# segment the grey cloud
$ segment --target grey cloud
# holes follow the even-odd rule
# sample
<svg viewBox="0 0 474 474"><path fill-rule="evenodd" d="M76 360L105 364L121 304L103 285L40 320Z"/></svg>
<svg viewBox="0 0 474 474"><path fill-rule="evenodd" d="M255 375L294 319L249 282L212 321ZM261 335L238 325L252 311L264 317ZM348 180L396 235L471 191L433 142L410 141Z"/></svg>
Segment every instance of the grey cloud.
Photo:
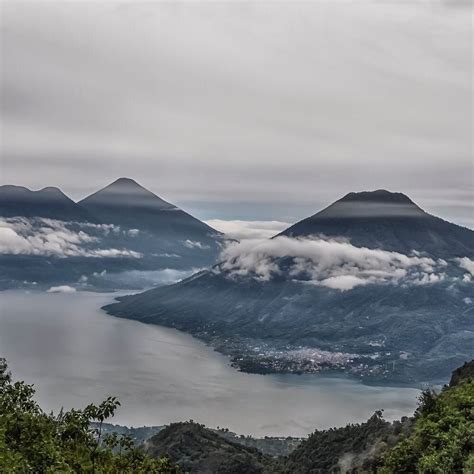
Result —
<svg viewBox="0 0 474 474"><path fill-rule="evenodd" d="M347 242L315 238L307 239L295 239L284 237L278 237L271 240L246 240L240 243L229 243L221 254L222 263L214 270L233 277L249 276L261 281L270 281L274 276L284 275L288 278L340 290L349 290L357 286L378 283L385 283L422 285L442 281L446 276L443 270L448 264L443 260L435 260L414 254L409 256L395 252L356 247Z"/></svg>
<svg viewBox="0 0 474 474"><path fill-rule="evenodd" d="M13 218L0 218L0 254L29 255L60 257L75 257L108 258L124 257L137 258L143 257L140 253L128 249L100 248L101 239L82 230L74 230L77 226L99 230L105 237L110 231L119 233L120 229L112 225L102 225L70 223L49 219L28 219L20 217Z"/></svg>
<svg viewBox="0 0 474 474"><path fill-rule="evenodd" d="M468 258L469 257L464 257L462 258L458 258L457 261L458 265L463 269L467 271L468 272L463 275L463 281L468 283L472 281L472 279L474 276L474 261Z"/></svg>
<svg viewBox="0 0 474 474"><path fill-rule="evenodd" d="M210 219L205 222L213 228L223 233L230 239L242 240L249 239L270 238L292 225L290 223L277 221L255 221L233 220Z"/></svg>
<svg viewBox="0 0 474 474"><path fill-rule="evenodd" d="M207 245L203 244L202 243L198 241L193 241L188 239L183 242L183 244L184 246L191 249L197 248L202 250L211 248Z"/></svg>
<svg viewBox="0 0 474 474"><path fill-rule="evenodd" d="M79 282L86 290L88 288L89 280L92 279L92 286L98 282L103 282L112 283L117 287L140 288L140 289L172 284L177 282L202 270L197 268L186 270L177 270L169 268L164 270L144 271L134 270L116 273L108 273L106 272L96 273Z"/></svg>
<svg viewBox="0 0 474 474"><path fill-rule="evenodd" d="M315 202L328 202L350 191L383 187L407 193L422 204L436 198L441 190L450 193L462 188L465 202L472 197L472 94L472 21L467 9L444 7L442 2L313 2L180 3L154 2L128 4L109 2L5 2L2 6L2 162L2 181L39 187L45 184L59 185L78 198L120 175L129 175L174 203L191 202L197 205L228 203L222 212L229 216L246 213L245 218L263 219L253 214L254 203L267 208L277 201L281 219L303 217L288 206L305 206L305 212L314 212ZM435 205L432 210L443 209L446 217L472 223L467 206L442 207L443 203Z"/></svg>
<svg viewBox="0 0 474 474"><path fill-rule="evenodd" d="M468 258L468 257L458 258L457 260L460 267L466 270L472 275L474 276L474 261Z"/></svg>
<svg viewBox="0 0 474 474"><path fill-rule="evenodd" d="M68 285L62 285L58 286L54 286L50 287L47 291L47 293L72 293L76 292L76 289L75 288Z"/></svg>

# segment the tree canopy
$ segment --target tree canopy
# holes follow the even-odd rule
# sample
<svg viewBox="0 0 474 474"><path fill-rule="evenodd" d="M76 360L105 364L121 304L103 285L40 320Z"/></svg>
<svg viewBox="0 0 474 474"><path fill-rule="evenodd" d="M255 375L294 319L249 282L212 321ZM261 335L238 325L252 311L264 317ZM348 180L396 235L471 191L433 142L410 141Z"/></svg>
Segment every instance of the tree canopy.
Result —
<svg viewBox="0 0 474 474"><path fill-rule="evenodd" d="M102 422L113 416L120 403L116 398L110 397L98 405L91 404L81 410L60 411L57 415L45 413L34 399L35 391L33 386L21 381L13 382L4 359L0 359L0 472L11 473L50 473L54 472L69 473L143 473L172 474L180 472L167 458L153 459L141 447L135 447L130 437L115 435L102 435ZM92 428L91 422L96 422Z"/></svg>

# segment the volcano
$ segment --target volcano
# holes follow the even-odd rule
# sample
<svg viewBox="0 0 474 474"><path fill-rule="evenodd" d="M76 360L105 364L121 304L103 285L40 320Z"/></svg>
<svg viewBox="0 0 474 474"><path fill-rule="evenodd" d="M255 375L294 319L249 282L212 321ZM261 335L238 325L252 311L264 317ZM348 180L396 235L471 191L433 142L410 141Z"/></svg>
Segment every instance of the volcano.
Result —
<svg viewBox="0 0 474 474"><path fill-rule="evenodd" d="M316 214L300 221L283 231L280 235L296 237L323 236L337 238L347 238L354 246L400 252L407 254L414 250L441 258L473 256L474 242L473 232L469 229L453 224L427 213L404 194L382 190L368 192L353 192L348 194Z"/></svg>

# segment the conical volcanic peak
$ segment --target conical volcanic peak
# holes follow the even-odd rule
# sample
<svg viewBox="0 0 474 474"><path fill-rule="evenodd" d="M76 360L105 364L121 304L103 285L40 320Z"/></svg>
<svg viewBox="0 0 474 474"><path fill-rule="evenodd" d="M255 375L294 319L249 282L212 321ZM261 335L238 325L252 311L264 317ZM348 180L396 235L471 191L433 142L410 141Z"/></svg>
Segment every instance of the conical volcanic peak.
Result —
<svg viewBox="0 0 474 474"><path fill-rule="evenodd" d="M430 215L418 206L406 195L382 190L368 192L350 193L316 214L293 225L280 234L291 237L306 237L321 236L347 239L356 246L395 251L408 254L414 250L444 258L474 255L474 232Z"/></svg>
<svg viewBox="0 0 474 474"><path fill-rule="evenodd" d="M409 197L402 193L396 192L392 192L382 189L373 191L353 192L349 193L339 200L339 202L367 202L386 203L409 204L414 204L412 200Z"/></svg>
<svg viewBox="0 0 474 474"><path fill-rule="evenodd" d="M351 193L348 194L314 216L314 217L333 218L390 218L397 217L401 218L412 217L422 217L428 215L420 208L408 197L401 193L396 193L383 190L376 190L378 191Z"/></svg>
<svg viewBox="0 0 474 474"><path fill-rule="evenodd" d="M188 239L201 242L208 239L208 235L216 233L212 228L173 205L165 201L130 178L120 178L102 189L80 201L79 204L91 214L105 223L118 225L129 228L146 230L167 239L174 239L179 241Z"/></svg>
<svg viewBox="0 0 474 474"><path fill-rule="evenodd" d="M172 209L176 207L165 201L136 182L132 179L128 178L120 178L102 189L80 201L80 204L84 206L105 207L114 207L141 208L148 208L160 210Z"/></svg>

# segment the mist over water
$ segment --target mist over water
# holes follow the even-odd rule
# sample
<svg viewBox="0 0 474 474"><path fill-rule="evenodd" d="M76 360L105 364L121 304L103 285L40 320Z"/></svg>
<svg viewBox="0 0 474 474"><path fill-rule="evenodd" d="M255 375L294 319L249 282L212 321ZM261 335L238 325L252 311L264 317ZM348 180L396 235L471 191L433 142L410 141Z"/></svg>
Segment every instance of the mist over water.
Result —
<svg viewBox="0 0 474 474"><path fill-rule="evenodd" d="M199 271L199 267L187 270L179 270L171 268L165 268L167 269L147 271L134 270L112 273L103 272L88 279L86 284L91 282L93 286L96 285L100 288L100 286L108 286L112 288L122 288L137 289L152 288L163 285L168 285L179 281L186 278Z"/></svg>
<svg viewBox="0 0 474 474"><path fill-rule="evenodd" d="M8 291L0 294L0 355L7 358L14 377L35 384L38 400L45 410L85 406L88 402L98 402L108 395L116 395L123 404L111 422L135 426L158 425L192 418L211 427L222 426L242 434L303 436L316 429L364 421L376 410L383 408L387 420L411 414L416 406L418 390L410 388L369 387L348 379L313 376L243 374L230 367L227 359L192 337L174 330L116 318L105 314L99 308L113 299L113 295L88 293L54 294Z"/></svg>

